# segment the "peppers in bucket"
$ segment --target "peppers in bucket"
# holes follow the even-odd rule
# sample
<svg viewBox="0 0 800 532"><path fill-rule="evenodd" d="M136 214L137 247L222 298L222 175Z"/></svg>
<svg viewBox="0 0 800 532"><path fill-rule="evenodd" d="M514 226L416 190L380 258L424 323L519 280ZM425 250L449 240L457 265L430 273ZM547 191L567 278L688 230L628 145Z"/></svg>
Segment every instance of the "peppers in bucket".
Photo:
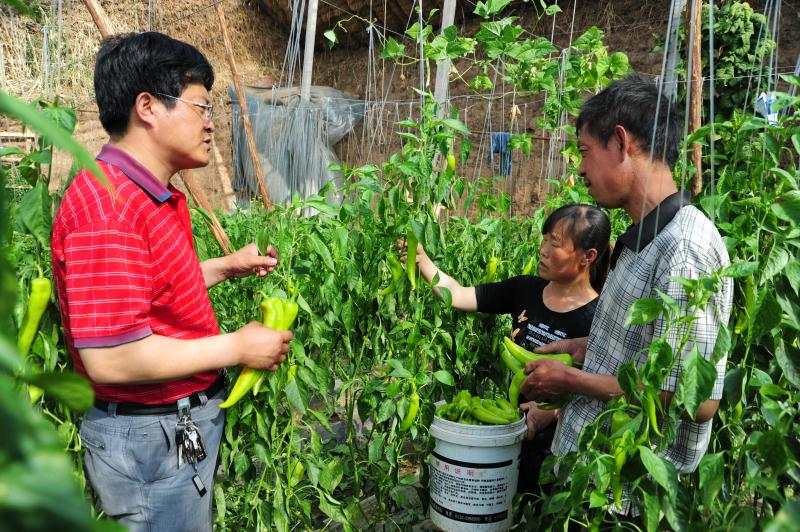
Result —
<svg viewBox="0 0 800 532"><path fill-rule="evenodd" d="M299 309L298 304L292 301L276 297L266 297L260 305L262 312L262 325L277 330L289 330L294 323ZM244 368L237 379L227 399L221 404L219 408L228 408L234 405L252 389L266 374L266 370L261 370L250 368Z"/></svg>

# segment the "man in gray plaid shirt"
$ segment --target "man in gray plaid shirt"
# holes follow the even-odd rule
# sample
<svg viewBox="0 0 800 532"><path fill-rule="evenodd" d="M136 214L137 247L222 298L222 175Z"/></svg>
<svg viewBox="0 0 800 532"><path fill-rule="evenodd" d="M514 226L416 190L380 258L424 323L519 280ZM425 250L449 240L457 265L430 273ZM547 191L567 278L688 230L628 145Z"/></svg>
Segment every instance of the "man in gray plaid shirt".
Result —
<svg viewBox="0 0 800 532"><path fill-rule="evenodd" d="M715 226L703 213L690 204L690 197L677 189L671 170L677 160L680 135L679 119L665 96L658 105L659 88L645 77L634 74L614 83L584 103L576 125L582 157L580 172L597 204L607 208L623 208L635 223L617 240L611 260L611 271L601 294L588 337L559 341L540 348L541 352L569 352L584 364L582 369L569 368L555 361L531 362L526 369L528 375L521 392L530 399L543 400L567 394L576 395L560 412L552 448L553 454L562 455L577 450L581 430L597 418L606 401L623 394L616 376L622 364L633 361L640 367L646 362L649 343L664 334L666 325L663 318L644 326L624 324L627 312L637 299L657 297L657 291L667 293L686 309L688 299L676 277L699 278L730 264L726 248ZM676 437L663 456L681 472L691 472L697 467L709 444L712 424L722 393L726 358L717 363L717 378L711 397L701 405L694 420L679 420ZM675 356L685 357L695 345L702 356L710 360L720 325L728 322L732 300L732 282L728 278L705 309L697 314L688 348ZM680 360L662 384L662 400L668 404L676 390L682 367ZM534 426L545 427L555 414L536 409ZM678 339L672 334L667 340L677 348Z"/></svg>

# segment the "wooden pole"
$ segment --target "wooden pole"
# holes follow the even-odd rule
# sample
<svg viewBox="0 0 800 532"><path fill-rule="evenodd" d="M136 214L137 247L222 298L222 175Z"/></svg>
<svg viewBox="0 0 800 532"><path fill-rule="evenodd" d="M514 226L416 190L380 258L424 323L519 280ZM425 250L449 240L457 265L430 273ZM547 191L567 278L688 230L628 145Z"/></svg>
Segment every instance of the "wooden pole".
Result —
<svg viewBox="0 0 800 532"><path fill-rule="evenodd" d="M691 21L693 36L693 40L691 44L691 88L690 111L690 123L689 134L701 128L702 95L702 68L701 53L702 31L702 0L693 0L691 15ZM702 174L702 149L700 143L694 143L693 148L693 160L695 168L695 173L692 183L692 194L696 197L702 190L703 183Z"/></svg>
<svg viewBox="0 0 800 532"><path fill-rule="evenodd" d="M449 80L449 76L451 65L449 58L437 61L435 88L434 96L439 106L439 115L443 117L446 113L446 103L448 98ZM445 0L443 5L442 18L440 33L444 33L445 29L453 25L456 5L456 0Z"/></svg>
<svg viewBox="0 0 800 532"><path fill-rule="evenodd" d="M212 155L214 159L214 165L221 185L223 196L223 201L228 211L235 209L235 194L232 185L229 173L224 165L223 159L216 143L212 136Z"/></svg>
<svg viewBox="0 0 800 532"><path fill-rule="evenodd" d="M312 79L314 50L317 20L318 0L309 0L306 25L303 67L301 83L301 102L307 102L310 100L310 91Z"/></svg>
<svg viewBox="0 0 800 532"><path fill-rule="evenodd" d="M106 38L114 33L113 27L104 10L98 0L83 0L98 29L103 39Z"/></svg>
<svg viewBox="0 0 800 532"><path fill-rule="evenodd" d="M233 251L230 241L227 235L218 220L202 187L197 184L194 174L191 170L185 170L181 172L181 177L194 202L204 210L210 216L210 227L215 238L226 255L231 254Z"/></svg>
<svg viewBox="0 0 800 532"><path fill-rule="evenodd" d="M247 103L246 94L242 85L235 60L232 46L227 27L224 11L220 2L216 2L215 6L221 29L228 62L230 67L235 89L240 107L240 113L244 127L247 143L257 180L259 189L265 208L270 210L271 204L266 186L265 174L261 162L256 145Z"/></svg>

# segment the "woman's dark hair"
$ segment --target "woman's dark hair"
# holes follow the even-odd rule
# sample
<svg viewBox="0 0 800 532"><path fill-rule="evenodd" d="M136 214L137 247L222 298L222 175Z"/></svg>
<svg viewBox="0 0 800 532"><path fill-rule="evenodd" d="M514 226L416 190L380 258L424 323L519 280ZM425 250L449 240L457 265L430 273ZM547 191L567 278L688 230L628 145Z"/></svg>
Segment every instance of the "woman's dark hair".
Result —
<svg viewBox="0 0 800 532"><path fill-rule="evenodd" d="M567 222L564 226L565 234L570 237L576 248L586 251L594 248L597 252L597 256L590 268L590 282L595 291L600 292L605 282L608 271L611 251L609 242L611 233L611 223L606 213L599 207L587 204L569 204L561 207L552 212L543 223L542 233L546 234L551 232L559 222L563 220Z"/></svg>
<svg viewBox="0 0 800 532"><path fill-rule="evenodd" d="M97 54L94 72L94 85L100 120L104 128L112 137L124 134L129 124L130 113L139 94L146 92L163 102L166 107L172 109L176 103L173 99L165 98L157 93L178 97L189 84L201 84L210 91L214 81L213 68L201 52L191 45L157 32L145 32L114 35L103 41Z"/></svg>

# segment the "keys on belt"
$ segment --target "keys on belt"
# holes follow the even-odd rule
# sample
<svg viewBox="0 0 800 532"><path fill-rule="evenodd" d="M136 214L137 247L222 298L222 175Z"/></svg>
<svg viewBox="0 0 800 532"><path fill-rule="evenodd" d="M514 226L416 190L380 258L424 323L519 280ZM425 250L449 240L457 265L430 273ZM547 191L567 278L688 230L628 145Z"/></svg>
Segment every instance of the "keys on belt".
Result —
<svg viewBox="0 0 800 532"><path fill-rule="evenodd" d="M203 496L207 491L205 486L197 472L196 464L205 459L207 455L202 440L200 433L192 419L190 410L191 406L188 397L177 401L178 411L175 440L178 458L178 469L182 466L184 462L190 464L195 470L195 475L191 478L200 496Z"/></svg>

